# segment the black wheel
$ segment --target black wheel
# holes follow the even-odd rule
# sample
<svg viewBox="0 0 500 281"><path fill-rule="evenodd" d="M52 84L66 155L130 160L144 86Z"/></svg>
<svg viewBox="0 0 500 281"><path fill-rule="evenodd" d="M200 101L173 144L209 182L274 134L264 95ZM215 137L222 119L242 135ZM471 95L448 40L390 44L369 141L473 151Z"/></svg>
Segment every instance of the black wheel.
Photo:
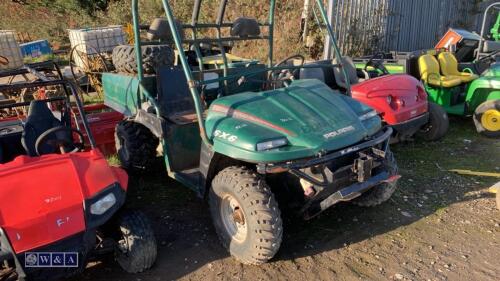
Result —
<svg viewBox="0 0 500 281"><path fill-rule="evenodd" d="M273 257L279 249L282 239L282 221L279 208L272 192L263 179L259 177L252 171L244 167L231 166L218 173L213 180L209 195L210 210L215 228L221 242L231 255L243 263L256 265L265 263Z"/></svg>
<svg viewBox="0 0 500 281"><path fill-rule="evenodd" d="M500 138L500 100L488 100L479 105L474 112L473 117L474 123L478 132L483 135L487 137L494 138Z"/></svg>
<svg viewBox="0 0 500 281"><path fill-rule="evenodd" d="M149 220L141 211L132 211L128 210L120 214L118 221L119 232L121 237L117 242L117 246L115 252L115 257L120 266L127 272L132 273L138 273L150 268L156 260L157 254L157 245L155 235Z"/></svg>
<svg viewBox="0 0 500 281"><path fill-rule="evenodd" d="M123 120L116 126L115 133L115 143L117 154L122 166L126 169L130 170L133 169L145 169L149 168L156 155L156 149L159 142L157 138L152 134L150 130L141 124L128 120Z"/></svg>
<svg viewBox="0 0 500 281"><path fill-rule="evenodd" d="M141 45L142 53L142 57L143 69L145 74L154 74L160 66L173 66L174 62L174 53L172 49L169 45ZM114 48L112 55L113 64L118 72L128 73L133 74L137 74L137 64L135 51L135 47L131 45L121 45Z"/></svg>
<svg viewBox="0 0 500 281"><path fill-rule="evenodd" d="M435 141L441 139L447 133L449 126L449 121L448 116L445 110L440 106L432 102L429 102L428 105L429 118L429 122L425 125L417 132L417 136L427 141Z"/></svg>
<svg viewBox="0 0 500 281"><path fill-rule="evenodd" d="M393 181L393 182L381 184L370 189L364 193L360 196L352 200L352 203L359 206L367 207L371 207L379 205L389 199L395 191L397 187L397 181ZM398 167L396 161L392 152L388 149L386 156L383 167L377 169L387 169L387 170L391 176L397 175L398 171Z"/></svg>

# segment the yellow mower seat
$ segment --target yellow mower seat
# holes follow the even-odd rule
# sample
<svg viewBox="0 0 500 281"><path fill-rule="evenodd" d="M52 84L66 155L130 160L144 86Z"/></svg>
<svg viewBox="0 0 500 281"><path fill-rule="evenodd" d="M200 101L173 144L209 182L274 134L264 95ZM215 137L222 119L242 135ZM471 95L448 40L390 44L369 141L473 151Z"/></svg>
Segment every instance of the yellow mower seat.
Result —
<svg viewBox="0 0 500 281"><path fill-rule="evenodd" d="M462 80L458 78L451 76L444 76L440 75L440 68L439 63L435 57L431 55L422 55L418 60L419 69L422 80L427 84L432 86L448 88L457 86L461 84Z"/></svg>
<svg viewBox="0 0 500 281"><path fill-rule="evenodd" d="M467 72L462 72L458 71L458 62L455 56L449 52L441 52L438 56L442 74L445 76L452 76L460 79L463 83L467 83L472 81L478 78L479 76L475 74Z"/></svg>

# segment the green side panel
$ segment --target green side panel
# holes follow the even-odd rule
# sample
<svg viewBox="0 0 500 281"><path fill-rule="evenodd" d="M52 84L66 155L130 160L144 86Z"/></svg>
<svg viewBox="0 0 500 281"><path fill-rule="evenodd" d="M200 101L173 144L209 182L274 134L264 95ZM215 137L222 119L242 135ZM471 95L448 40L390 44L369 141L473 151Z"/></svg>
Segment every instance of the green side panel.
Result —
<svg viewBox="0 0 500 281"><path fill-rule="evenodd" d="M360 115L372 111L372 109L336 91L332 90L322 82L314 80L296 80L289 87L261 92L247 92L220 98L213 102L209 110L206 121L207 134L214 140L214 149L218 152L231 157L251 162L276 162L313 156L321 152L327 152L341 149L350 146L375 133L381 128L381 121L378 115L363 122L359 120ZM255 144L285 137L288 141L288 145L283 147L265 151L257 151Z"/></svg>
<svg viewBox="0 0 500 281"><path fill-rule="evenodd" d="M476 108L482 103L487 100L496 100L500 99L500 79L496 76L482 76L482 77L473 81L468 87L466 100L468 105L468 113L473 113ZM487 72L491 75L494 70L491 69Z"/></svg>
<svg viewBox="0 0 500 281"><path fill-rule="evenodd" d="M428 95L428 100L437 104L443 107L448 114L459 115L464 115L465 104L461 93L461 87L445 88L441 88L426 86L426 90Z"/></svg>
<svg viewBox="0 0 500 281"><path fill-rule="evenodd" d="M103 73L102 77L102 81L105 99L105 104L109 107L127 116L131 116L136 115L138 103L139 81L136 76L112 73ZM156 80L155 76L144 77L143 84L148 91L153 95L156 95Z"/></svg>
<svg viewBox="0 0 500 281"><path fill-rule="evenodd" d="M199 162L201 143L201 138L199 132L198 123L195 122L181 125L169 123L167 125L164 145L166 161L169 166L171 171L181 171L198 167L199 166Z"/></svg>

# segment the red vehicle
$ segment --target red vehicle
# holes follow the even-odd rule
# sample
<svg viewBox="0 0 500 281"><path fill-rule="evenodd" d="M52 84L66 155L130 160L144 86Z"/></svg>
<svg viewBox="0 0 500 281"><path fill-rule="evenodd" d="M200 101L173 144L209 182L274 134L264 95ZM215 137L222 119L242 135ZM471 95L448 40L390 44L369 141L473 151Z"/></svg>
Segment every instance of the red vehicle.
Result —
<svg viewBox="0 0 500 281"><path fill-rule="evenodd" d="M409 75L403 74L390 74L383 65L384 57L376 53L366 64L365 69L357 69L350 57L343 57L341 65L346 72L349 82L345 81L345 76L341 73L342 69L336 59L313 62L307 65L318 65L321 70L315 68L301 69L300 78L315 78L323 81L332 88L346 91L350 87L352 97L357 100L373 108L382 118L385 123L394 129L393 141L404 141L412 138L415 134L428 141L438 140L446 134L449 124L446 112L438 105L427 101L427 94L421 82Z"/></svg>
<svg viewBox="0 0 500 281"><path fill-rule="evenodd" d="M29 112L24 120L11 118L0 123L0 263L0 280L21 279L54 279L72 275L84 269L87 261L100 254L113 253L121 267L128 272L139 272L151 267L156 257L156 242L152 228L145 216L140 212L123 209L127 191L128 177L122 169L110 166L96 145L81 102L72 84L62 80L7 85L0 85L0 93L7 89L29 89L58 85L66 87L68 96L36 100L28 102L0 104L0 109L29 106ZM75 101L78 114L70 104L70 100Z"/></svg>
<svg viewBox="0 0 500 281"><path fill-rule="evenodd" d="M86 118L95 141L97 146L104 155L107 156L112 155L116 153L114 132L115 134L115 128L118 123L124 119L124 115L109 108L105 105L101 103L102 104L98 104L88 105L84 106L84 111L86 115ZM84 137L88 137L85 134L84 132ZM80 126L84 125L80 122Z"/></svg>

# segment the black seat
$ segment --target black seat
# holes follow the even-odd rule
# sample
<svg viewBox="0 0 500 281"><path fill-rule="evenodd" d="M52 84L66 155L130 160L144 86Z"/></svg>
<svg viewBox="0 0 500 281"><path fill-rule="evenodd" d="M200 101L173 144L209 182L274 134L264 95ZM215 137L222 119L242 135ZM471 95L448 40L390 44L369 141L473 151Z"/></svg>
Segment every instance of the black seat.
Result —
<svg viewBox="0 0 500 281"><path fill-rule="evenodd" d="M37 156L35 144L39 136L48 130L55 127L62 126L62 123L53 115L45 101L37 101L35 100L30 103L28 115L24 128L21 141L26 153L30 156ZM56 148L46 143L40 147L40 154L54 153ZM56 136L56 133L49 137L49 139L53 139L61 137L68 137L66 133L61 133L66 135L66 136Z"/></svg>

